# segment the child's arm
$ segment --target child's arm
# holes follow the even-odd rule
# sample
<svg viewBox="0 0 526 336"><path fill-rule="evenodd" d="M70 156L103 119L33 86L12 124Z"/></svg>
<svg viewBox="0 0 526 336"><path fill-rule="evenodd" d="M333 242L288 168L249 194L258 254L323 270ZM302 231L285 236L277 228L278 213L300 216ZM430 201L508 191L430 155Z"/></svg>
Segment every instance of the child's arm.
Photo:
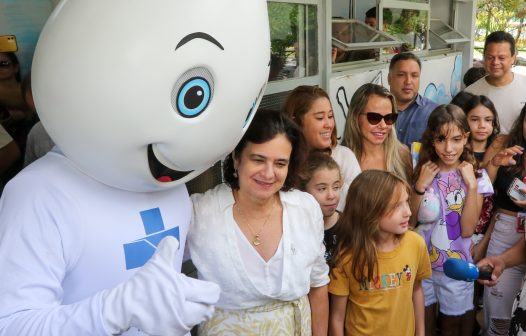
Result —
<svg viewBox="0 0 526 336"><path fill-rule="evenodd" d="M477 192L478 187L478 183L474 172L473 167L470 163L463 161L458 167L466 186L466 196L460 220L461 224L461 236L464 238L470 238L473 234L481 212L483 200L483 195Z"/></svg>
<svg viewBox="0 0 526 336"><path fill-rule="evenodd" d="M329 336L344 336L344 328L346 312L347 303L348 297L331 294L330 304L329 327Z"/></svg>
<svg viewBox="0 0 526 336"><path fill-rule="evenodd" d="M418 177L413 185L413 192L411 196L410 204L411 212L410 225L414 228L416 224L418 212L423 195L428 187L432 182L437 173L440 171L438 165L430 161L428 161L422 165Z"/></svg>
<svg viewBox="0 0 526 336"><path fill-rule="evenodd" d="M329 307L327 285L320 287L312 287L308 295L309 300L311 308L312 328L312 336L320 335L327 336Z"/></svg>
<svg viewBox="0 0 526 336"><path fill-rule="evenodd" d="M481 241L477 244L473 246L472 255L472 256L474 263L478 262L480 260L485 257L489 243L490 238L493 231L496 219L495 220L495 215L493 215Z"/></svg>
<svg viewBox="0 0 526 336"><path fill-rule="evenodd" d="M413 299L412 297L415 319L415 336L421 336L425 335L425 311L424 294L421 282L421 280L416 280L413 286Z"/></svg>

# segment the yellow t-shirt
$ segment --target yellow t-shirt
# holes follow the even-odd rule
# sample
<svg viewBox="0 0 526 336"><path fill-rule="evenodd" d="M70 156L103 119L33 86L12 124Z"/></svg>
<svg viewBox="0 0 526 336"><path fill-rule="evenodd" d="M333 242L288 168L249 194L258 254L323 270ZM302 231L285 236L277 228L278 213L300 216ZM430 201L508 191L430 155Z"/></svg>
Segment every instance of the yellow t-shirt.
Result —
<svg viewBox="0 0 526 336"><path fill-rule="evenodd" d="M398 246L392 252L378 252L378 274L374 273L373 281L360 283L352 276L350 255L343 260L348 262L343 267L334 267L331 272L331 281L329 285L329 293L340 296L348 296L345 323L345 335L388 335L413 336L415 331L415 320L412 299L414 280L421 280L431 275L431 267L428 252L424 241L416 232L409 231L404 234Z"/></svg>

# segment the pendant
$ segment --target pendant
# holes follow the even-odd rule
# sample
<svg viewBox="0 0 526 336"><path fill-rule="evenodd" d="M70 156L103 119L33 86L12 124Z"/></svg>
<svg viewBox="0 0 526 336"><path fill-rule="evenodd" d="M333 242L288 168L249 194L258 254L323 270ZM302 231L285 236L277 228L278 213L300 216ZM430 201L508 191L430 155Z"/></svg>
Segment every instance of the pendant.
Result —
<svg viewBox="0 0 526 336"><path fill-rule="evenodd" d="M254 246L257 246L261 244L261 242L259 238L259 235L257 235L253 238L255 239L252 241Z"/></svg>

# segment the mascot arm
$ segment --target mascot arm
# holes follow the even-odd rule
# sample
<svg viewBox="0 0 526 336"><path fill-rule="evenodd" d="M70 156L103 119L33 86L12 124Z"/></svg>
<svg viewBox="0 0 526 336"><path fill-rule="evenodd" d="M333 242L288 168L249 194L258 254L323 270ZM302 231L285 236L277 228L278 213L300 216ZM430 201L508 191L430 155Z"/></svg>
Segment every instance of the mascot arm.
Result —
<svg viewBox="0 0 526 336"><path fill-rule="evenodd" d="M186 277L178 272L174 261L179 243L173 236L163 240L152 258L130 278L113 288L96 292L92 295L77 302L65 303L63 282L70 269L76 265L81 244L82 232L68 233L69 228L82 226L65 225L59 228L57 223L67 223L78 217L73 203L61 204L53 208L44 200L54 199L51 194L13 192L12 186L8 185L0 202L0 335L96 335L121 333L134 326L149 334L164 335L184 335L194 325L203 321L213 313L212 305L219 299L219 288L215 284Z"/></svg>
<svg viewBox="0 0 526 336"><path fill-rule="evenodd" d="M213 306L219 298L220 288L213 283L190 278L176 271L173 265L179 244L174 237L168 236L162 241L153 257L130 279L113 289L106 291L103 296L102 318L109 334L118 334L123 332L131 326L135 326L149 334L158 335L184 335L195 325L211 317L213 313Z"/></svg>

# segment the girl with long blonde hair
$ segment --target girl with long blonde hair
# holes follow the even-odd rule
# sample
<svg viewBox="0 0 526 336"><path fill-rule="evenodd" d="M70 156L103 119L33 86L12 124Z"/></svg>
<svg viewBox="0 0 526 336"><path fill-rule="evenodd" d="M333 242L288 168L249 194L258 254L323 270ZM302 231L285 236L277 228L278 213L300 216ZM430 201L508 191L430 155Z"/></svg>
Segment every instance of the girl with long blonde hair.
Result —
<svg viewBox="0 0 526 336"><path fill-rule="evenodd" d="M351 185L346 204L345 211L340 218L337 228L338 245L333 261L329 290L331 294L330 325L331 335L379 335L389 331L398 335L424 335L424 295L421 284L421 280L430 276L431 272L429 259L424 240L417 234L408 230L411 213L408 201L410 192L409 184L393 173L379 170L367 170L357 177Z"/></svg>

